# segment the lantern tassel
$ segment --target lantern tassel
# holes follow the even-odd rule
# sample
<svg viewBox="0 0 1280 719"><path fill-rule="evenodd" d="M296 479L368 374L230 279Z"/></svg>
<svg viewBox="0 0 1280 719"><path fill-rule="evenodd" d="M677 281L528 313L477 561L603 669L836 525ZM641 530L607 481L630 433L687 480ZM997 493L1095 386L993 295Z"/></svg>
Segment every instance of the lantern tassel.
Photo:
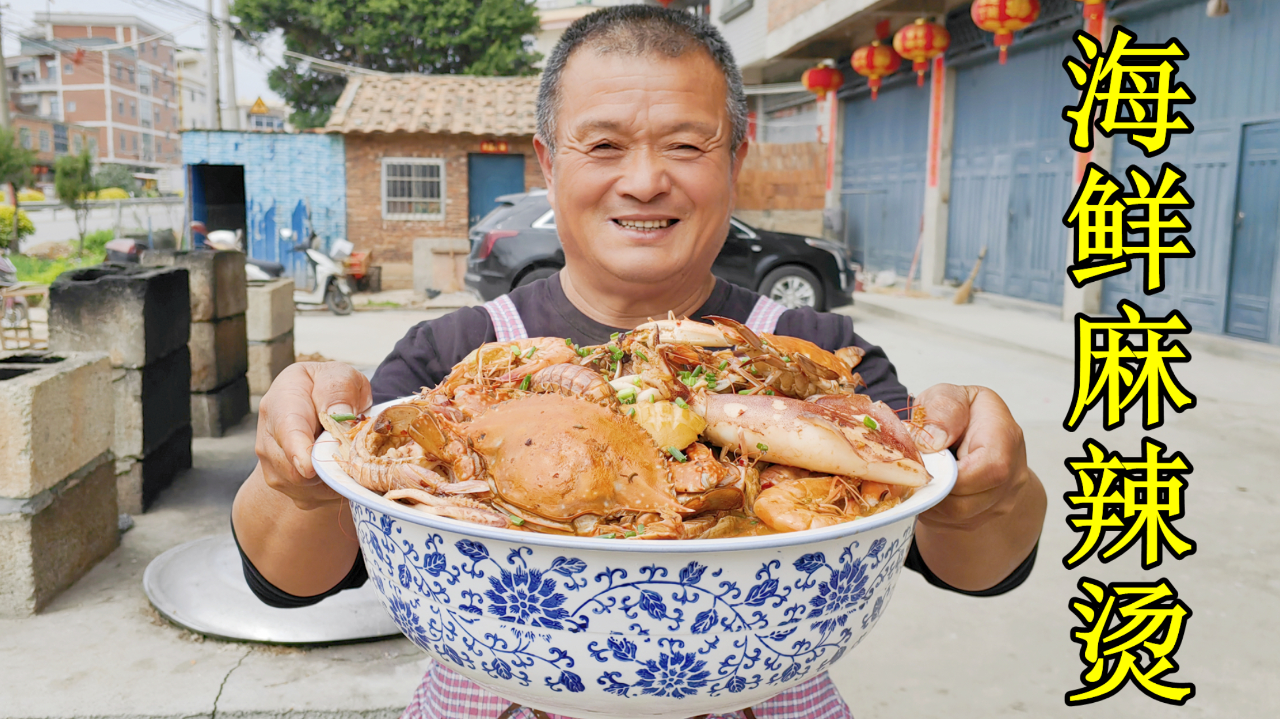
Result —
<svg viewBox="0 0 1280 719"><path fill-rule="evenodd" d="M999 53L999 64L1003 65L1006 64L1008 53L1008 46L1001 46Z"/></svg>

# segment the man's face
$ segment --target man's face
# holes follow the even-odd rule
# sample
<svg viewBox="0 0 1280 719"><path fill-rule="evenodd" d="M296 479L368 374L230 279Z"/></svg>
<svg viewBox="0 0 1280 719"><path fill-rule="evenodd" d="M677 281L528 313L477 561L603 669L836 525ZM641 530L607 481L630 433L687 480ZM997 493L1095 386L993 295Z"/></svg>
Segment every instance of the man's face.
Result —
<svg viewBox="0 0 1280 719"><path fill-rule="evenodd" d="M602 54L586 47L571 55L562 76L554 158L542 143L536 143L567 262L577 268L635 285L697 282L705 278L726 236L734 198L734 181L747 147L731 148L732 125L726 107L727 87L723 75L707 53L697 49L674 59L659 55Z"/></svg>

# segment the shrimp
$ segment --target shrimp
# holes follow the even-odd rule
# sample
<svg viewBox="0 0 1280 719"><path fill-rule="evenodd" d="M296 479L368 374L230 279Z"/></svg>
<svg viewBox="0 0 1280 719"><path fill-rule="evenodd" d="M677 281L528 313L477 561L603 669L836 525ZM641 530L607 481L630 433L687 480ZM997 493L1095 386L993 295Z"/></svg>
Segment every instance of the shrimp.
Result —
<svg viewBox="0 0 1280 719"><path fill-rule="evenodd" d="M861 499L845 478L827 476L788 480L775 484L761 492L754 505L754 511L758 518L771 529L781 532L799 531L826 527L852 520L862 516Z"/></svg>

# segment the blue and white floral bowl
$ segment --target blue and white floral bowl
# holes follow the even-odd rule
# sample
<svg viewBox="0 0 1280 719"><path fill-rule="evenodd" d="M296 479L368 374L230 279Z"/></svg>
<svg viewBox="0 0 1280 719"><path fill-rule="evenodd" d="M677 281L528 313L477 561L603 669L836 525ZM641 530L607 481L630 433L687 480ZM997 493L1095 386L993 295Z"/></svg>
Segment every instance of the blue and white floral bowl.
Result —
<svg viewBox="0 0 1280 719"><path fill-rule="evenodd" d="M866 519L808 532L735 539L641 542L563 537L495 529L420 513L385 499L355 483L331 459L337 444L325 433L312 451L320 478L350 500L366 567L386 607L404 634L439 661L497 695L548 712L583 718L644 717L678 719L737 710L755 705L828 669L870 631L886 608L912 540L915 516L944 499L955 483L957 467L949 453L924 456L932 481L899 506Z"/></svg>

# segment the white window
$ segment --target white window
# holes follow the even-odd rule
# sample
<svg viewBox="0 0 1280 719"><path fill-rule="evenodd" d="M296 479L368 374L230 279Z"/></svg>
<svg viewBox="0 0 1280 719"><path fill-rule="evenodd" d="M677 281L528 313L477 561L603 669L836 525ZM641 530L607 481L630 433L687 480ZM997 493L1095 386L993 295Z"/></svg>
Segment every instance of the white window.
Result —
<svg viewBox="0 0 1280 719"><path fill-rule="evenodd" d="M64 75L68 75L73 74L74 70L74 65L71 63L65 63L64 66Z"/></svg>
<svg viewBox="0 0 1280 719"><path fill-rule="evenodd" d="M67 101L67 111L72 113L76 112L76 101L72 100Z"/></svg>
<svg viewBox="0 0 1280 719"><path fill-rule="evenodd" d="M39 132L39 149L43 152L48 152L51 148L50 135L48 130L41 129Z"/></svg>
<svg viewBox="0 0 1280 719"><path fill-rule="evenodd" d="M120 136L120 148L122 151L127 149L127 141L125 136L122 133Z"/></svg>
<svg viewBox="0 0 1280 719"><path fill-rule="evenodd" d="M383 158L382 163L382 184L383 218L390 220L443 220L445 191L444 160L433 158Z"/></svg>

